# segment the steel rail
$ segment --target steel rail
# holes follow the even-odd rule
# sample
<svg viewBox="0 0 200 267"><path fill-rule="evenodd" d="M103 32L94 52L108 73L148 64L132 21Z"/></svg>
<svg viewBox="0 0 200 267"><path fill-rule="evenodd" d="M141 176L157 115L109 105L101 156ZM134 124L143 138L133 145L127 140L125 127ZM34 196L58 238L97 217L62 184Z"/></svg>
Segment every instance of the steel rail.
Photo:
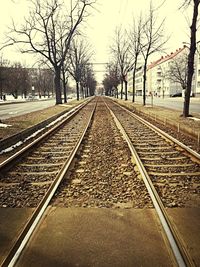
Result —
<svg viewBox="0 0 200 267"><path fill-rule="evenodd" d="M91 123L96 107L97 102L95 102L88 121L83 132L80 137L70 154L69 158L67 160L63 165L60 171L57 175L55 179L52 183L50 187L44 197L41 201L38 206L33 213L31 217L20 234L16 242L11 249L7 256L4 260L1 265L1 267L11 267L15 266L16 263L29 240L37 226L43 217L44 213L52 198L70 166L81 144L87 130Z"/></svg>
<svg viewBox="0 0 200 267"><path fill-rule="evenodd" d="M112 100L110 101L112 101L121 108L130 114L130 115L138 120L147 126L151 129L158 133L179 146L185 150L190 154L195 157L199 160L200 160L200 154L190 148L181 142L179 141L175 138L166 133L165 132L154 125L142 118L130 111L126 108L117 103Z"/></svg>
<svg viewBox="0 0 200 267"><path fill-rule="evenodd" d="M81 104L74 108L74 110L70 112L69 110L66 114L68 113L70 114L60 122L59 122L54 126L40 136L24 147L2 162L0 164L0 171L2 168L6 168L10 163L15 161L18 157L23 155L32 147L37 144L52 133L61 126L68 121L73 117L85 106L92 100L90 98L90 100Z"/></svg>
<svg viewBox="0 0 200 267"><path fill-rule="evenodd" d="M132 155L135 161L143 180L146 187L148 191L163 228L172 251L175 259L178 265L178 266L182 267L191 266L195 266L190 256L180 240L170 221L166 212L163 204L150 178L144 166L131 141L124 128L119 121L114 113L109 106L105 103L111 114L112 115L117 126L121 132L128 145Z"/></svg>

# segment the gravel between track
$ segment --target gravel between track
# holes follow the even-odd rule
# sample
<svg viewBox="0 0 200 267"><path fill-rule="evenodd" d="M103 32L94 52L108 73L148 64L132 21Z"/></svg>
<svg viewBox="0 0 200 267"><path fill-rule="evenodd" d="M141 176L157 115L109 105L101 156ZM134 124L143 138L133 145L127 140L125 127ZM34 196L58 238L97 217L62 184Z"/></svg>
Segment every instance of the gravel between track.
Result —
<svg viewBox="0 0 200 267"><path fill-rule="evenodd" d="M188 118L183 118L181 114L182 112L177 110L156 106L150 107L152 106L144 106L140 104L133 103L130 101L126 101L119 99L115 99L118 103L129 109L129 110L134 112L162 130L169 134L184 144L188 146L199 153L200 151L200 147L197 142L197 137L192 137L182 129L182 125L189 133L191 129L196 132L200 132L200 120L196 121L191 119L190 117ZM180 132L177 131L177 127L175 128L169 125L170 124L164 125L164 120L170 121L175 125L179 123L180 125ZM200 114L193 114L194 116L195 117L200 119ZM157 116L157 119L160 118L160 122L159 120L155 121L155 116ZM150 118L149 114L151 114Z"/></svg>
<svg viewBox="0 0 200 267"><path fill-rule="evenodd" d="M93 122L84 140L84 143L78 157L77 157L75 165L71 172L62 183L51 204L54 205L63 207L91 207L124 208L144 208L153 207L148 193L142 180L138 178L138 173L135 169L135 165L131 160L131 155L127 145L123 139L121 134L117 128L109 112L106 108L105 105L99 102L94 117Z"/></svg>

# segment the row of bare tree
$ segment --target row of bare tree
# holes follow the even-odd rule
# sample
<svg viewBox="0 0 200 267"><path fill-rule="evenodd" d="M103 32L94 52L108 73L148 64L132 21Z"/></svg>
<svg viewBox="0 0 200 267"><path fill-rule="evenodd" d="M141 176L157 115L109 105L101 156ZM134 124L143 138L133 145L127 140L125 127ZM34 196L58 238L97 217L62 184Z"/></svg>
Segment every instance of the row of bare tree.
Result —
<svg viewBox="0 0 200 267"><path fill-rule="evenodd" d="M143 71L143 103L145 106L146 100L146 76L148 59L153 53L158 52L162 50L168 39L168 37L166 38L164 34L164 20L158 23L158 9L153 7L152 3L150 3L149 9L148 13L144 17L141 13L138 19L133 18L133 23L130 30L124 29L121 27L117 27L115 33L113 43L111 49L111 54L113 55L113 59L111 65L114 67L109 67L109 71L118 75L121 85L121 98L123 98L123 94L125 94L125 100L127 100L127 75L128 71L133 70L133 103L135 99L135 76L138 63L138 59L141 54L144 60ZM114 68L118 70L118 72L113 72Z"/></svg>
<svg viewBox="0 0 200 267"><path fill-rule="evenodd" d="M27 68L23 66L19 62L11 63L7 60L1 58L0 65L0 99L5 99L6 95L9 94L13 96L16 100L20 96L27 98L28 95L32 95L34 90L34 94L38 94L39 98L48 96L49 97L54 93L52 83L53 76L52 75L52 71L48 69L33 69Z"/></svg>
<svg viewBox="0 0 200 267"><path fill-rule="evenodd" d="M91 67L90 61L92 57L93 53L93 52L89 44L85 41L79 38L74 38L72 41L68 55L65 61L61 70L62 72L62 79L63 83L64 91L65 92L65 83L68 79L69 75L75 80L76 84L76 89L77 99L78 101L81 93L82 98L94 95L96 86L96 81L94 75L94 73ZM65 93L64 94L65 97Z"/></svg>
<svg viewBox="0 0 200 267"><path fill-rule="evenodd" d="M147 66L149 58L151 55L157 52L163 52L164 46L169 39L164 32L164 27L165 19L159 21L159 17L158 14L159 8L154 8L151 1L148 13L144 15L140 14L139 18L133 18L133 23L130 30L124 29L121 26L116 28L114 39L111 49L112 59L110 64L109 64L107 73L103 82L106 94L114 94L118 97L117 85L121 83L121 99L125 94L125 100L127 100L127 74L131 69L133 73L133 96L132 101L135 102L135 79L139 56L142 56L143 60L143 64L142 68L143 72L143 105L146 105L146 84ZM187 66L185 66L185 59L182 59L181 71L179 63L172 64L170 72L171 70L171 78L177 80L177 77L173 77L179 72L183 72L178 78L178 82L186 88L183 116L185 117L189 116L189 107L192 83L192 79L194 71L194 57L196 49L196 33L198 13L198 8L200 0L184 0L181 9L187 8L191 5L193 5L193 13L192 24L190 28L190 42L189 53L187 59ZM185 72L187 72L186 78L185 76ZM183 76L185 79L183 82Z"/></svg>
<svg viewBox="0 0 200 267"><path fill-rule="evenodd" d="M87 44L82 41L77 41L81 35L81 26L89 15L89 11L94 7L96 0L72 0L65 3L61 0L30 0L31 5L29 13L21 26L17 26L14 20L6 39L4 47L12 45L19 44L21 53L31 53L39 56L40 64L49 66L54 71L54 85L56 96L56 104L62 103L62 86L64 89L64 100L66 103L66 93L69 74L75 79L77 86L77 99L79 99L79 85L81 90L82 95L94 94L95 86L96 86L95 81L94 74L90 65L88 64L92 54L87 50Z"/></svg>

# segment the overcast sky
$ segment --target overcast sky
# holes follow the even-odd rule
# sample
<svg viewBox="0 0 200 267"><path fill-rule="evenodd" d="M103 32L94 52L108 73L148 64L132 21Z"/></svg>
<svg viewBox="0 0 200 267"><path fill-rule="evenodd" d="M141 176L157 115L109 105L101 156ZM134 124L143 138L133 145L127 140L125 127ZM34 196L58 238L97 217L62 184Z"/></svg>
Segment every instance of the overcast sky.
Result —
<svg viewBox="0 0 200 267"><path fill-rule="evenodd" d="M86 33L87 33L89 40L94 47L95 53L94 62L108 62L109 54L109 45L112 43L113 33L117 25L121 24L127 27L132 23L132 17L138 15L141 11L145 13L149 6L150 0L97 0L97 6L96 4L97 11L93 10L93 15L88 20ZM166 17L165 27L166 29L166 35L172 35L167 45L166 51L170 53L183 45L182 41L189 42L188 32L189 34L189 29L185 18L190 16L190 13L182 10L178 10L178 8L184 0L166 0L163 6L159 10L159 18L162 19ZM23 21L24 16L27 14L28 8L28 0L1 0L0 19L0 37L3 41L3 34L6 30L7 25L9 25L12 18L19 23ZM16 52L16 48L10 47L3 51L3 57L12 61L19 61L30 66L34 64L34 60L30 56L22 55ZM164 0L153 0L154 6L159 6ZM102 73L97 72L97 76L100 80L103 74ZM103 65L98 67L98 71L104 69Z"/></svg>

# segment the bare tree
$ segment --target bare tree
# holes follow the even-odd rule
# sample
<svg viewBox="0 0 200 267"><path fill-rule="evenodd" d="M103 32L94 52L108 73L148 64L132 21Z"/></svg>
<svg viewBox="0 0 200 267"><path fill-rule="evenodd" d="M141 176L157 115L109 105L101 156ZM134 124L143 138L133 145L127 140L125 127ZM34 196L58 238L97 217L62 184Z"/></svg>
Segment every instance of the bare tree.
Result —
<svg viewBox="0 0 200 267"><path fill-rule="evenodd" d="M10 63L9 62L9 61L4 59L3 56L4 55L1 55L0 60L0 99L6 98L5 97L6 92L7 94L6 85L6 81L8 77L8 67Z"/></svg>
<svg viewBox="0 0 200 267"><path fill-rule="evenodd" d="M13 95L14 98L17 99L19 95L23 96L26 98L28 94L30 91L31 85L30 80L30 76L28 72L27 68L24 67L18 62L13 63L13 64L6 67L4 67L4 89L5 93Z"/></svg>
<svg viewBox="0 0 200 267"><path fill-rule="evenodd" d="M62 67L61 68L62 77L61 78L63 90L64 99L64 103L67 103L68 83L69 75L70 77L69 70L69 65L70 63L68 57L63 63Z"/></svg>
<svg viewBox="0 0 200 267"><path fill-rule="evenodd" d="M190 99L192 84L192 80L194 72L194 58L196 50L196 35L197 25L198 13L198 9L200 2L200 0L184 0L182 8L186 8L190 6L192 3L193 7L193 13L192 22L190 28L190 45L188 57L187 77L187 84L185 93L185 97L183 111L183 115L184 117L188 117L189 115L189 111Z"/></svg>
<svg viewBox="0 0 200 267"><path fill-rule="evenodd" d="M83 74L81 79L81 83L83 87L85 97L92 96L95 94L96 86L97 84L92 67L90 66L92 65L84 65L83 70Z"/></svg>
<svg viewBox="0 0 200 267"><path fill-rule="evenodd" d="M88 76L87 81L87 87L89 92L88 93L89 96L94 96L95 94L97 83L97 82L94 76L94 73L90 73Z"/></svg>
<svg viewBox="0 0 200 267"><path fill-rule="evenodd" d="M175 57L171 63L170 62L170 67L168 72L167 74L167 78L171 80L173 82L180 84L183 90L187 89L186 88L187 82L187 59L188 55L189 54L185 53L180 56L176 58Z"/></svg>
<svg viewBox="0 0 200 267"><path fill-rule="evenodd" d="M144 59L143 74L143 105L147 104L146 103L146 81L147 65L149 57L150 56L154 53L157 52L161 51L168 40L168 38L164 37L164 21L166 20L162 20L158 25L157 20L158 17L156 11L158 10L152 7L154 6L150 2L149 13L146 20L143 25L142 32L143 30L143 37L141 41L141 51L143 55Z"/></svg>
<svg viewBox="0 0 200 267"><path fill-rule="evenodd" d="M111 46L111 52L116 60L119 67L120 72L121 86L121 99L123 99L123 84L125 84L125 100L129 99L127 97L127 74L129 70L132 65L132 60L130 52L130 43L128 37L128 35L126 31L123 31L121 27L117 28L116 27L114 41L112 48Z"/></svg>
<svg viewBox="0 0 200 267"><path fill-rule="evenodd" d="M40 99L43 95L44 99L47 95L49 98L52 91L53 83L53 73L51 69L42 69L41 68L33 70L33 73L34 81L32 77L32 85L34 85L34 88ZM35 74L34 72L35 70Z"/></svg>
<svg viewBox="0 0 200 267"><path fill-rule="evenodd" d="M54 80L56 96L56 104L62 103L61 92L61 86L60 82L61 78L61 70L69 49L72 38L77 32L79 26L88 15L88 7L92 7L96 0L71 0L68 8L65 8L61 0L29 0L32 4L29 15L25 20L23 25L18 28L13 21L13 23L6 45L21 44L21 52L26 53L35 53L41 55L53 68L55 76Z"/></svg>
<svg viewBox="0 0 200 267"><path fill-rule="evenodd" d="M135 102L135 80L138 58L141 52L141 47L142 29L142 16L141 14L137 22L134 17L133 22L133 24L129 34L130 38L130 51L133 57L133 68L132 66L133 74L133 81L132 79L133 91L132 102Z"/></svg>
<svg viewBox="0 0 200 267"><path fill-rule="evenodd" d="M117 63L109 63L107 67L107 72L103 81L103 83L105 91L105 95L113 96L115 95L118 99L118 90L117 88L120 83L120 75Z"/></svg>
<svg viewBox="0 0 200 267"><path fill-rule="evenodd" d="M76 87L77 99L78 101L80 97L80 90L83 98L83 87L82 80L84 76L84 69L87 64L88 64L90 59L91 59L93 52L94 51L91 51L90 45L79 38L80 39L77 38L73 40L70 49L69 58L70 64L68 70L68 71L70 74L74 79L76 83ZM81 89L80 87L81 85Z"/></svg>

